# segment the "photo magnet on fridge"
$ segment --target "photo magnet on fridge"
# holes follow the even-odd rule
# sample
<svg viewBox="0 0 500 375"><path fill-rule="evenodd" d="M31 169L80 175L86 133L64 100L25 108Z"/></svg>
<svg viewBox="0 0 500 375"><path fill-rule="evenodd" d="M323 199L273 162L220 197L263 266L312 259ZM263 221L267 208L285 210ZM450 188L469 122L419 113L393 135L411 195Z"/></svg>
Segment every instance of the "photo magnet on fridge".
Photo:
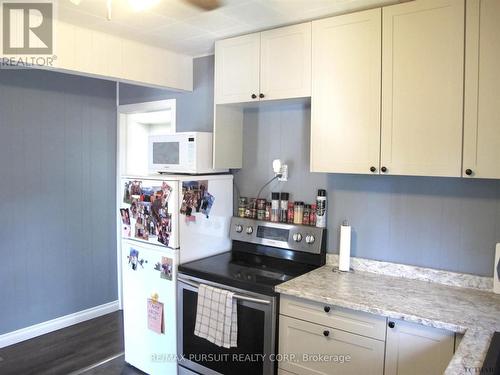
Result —
<svg viewBox="0 0 500 375"><path fill-rule="evenodd" d="M171 258L167 257L162 257L161 264L161 269L160 278L168 280L172 280L172 272L173 262Z"/></svg>
<svg viewBox="0 0 500 375"><path fill-rule="evenodd" d="M130 225L130 216L129 209L120 209L121 218L122 220L122 224L126 225Z"/></svg>

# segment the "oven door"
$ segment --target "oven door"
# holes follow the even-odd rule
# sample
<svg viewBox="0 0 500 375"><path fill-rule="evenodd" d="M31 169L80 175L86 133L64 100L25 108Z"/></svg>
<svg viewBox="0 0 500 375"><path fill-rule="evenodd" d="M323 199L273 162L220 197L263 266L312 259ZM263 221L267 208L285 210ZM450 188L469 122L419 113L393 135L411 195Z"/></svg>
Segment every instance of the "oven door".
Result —
<svg viewBox="0 0 500 375"><path fill-rule="evenodd" d="M188 276L179 274L178 281L178 326L177 335L179 359L179 365L205 375L214 375L218 374L231 375L254 375L258 374L269 375L274 374L274 359L271 355L275 355L276 325L276 297L267 296L229 287ZM194 334L197 307L198 287L199 283L233 291L237 300L238 332L237 347L228 349L216 345Z"/></svg>

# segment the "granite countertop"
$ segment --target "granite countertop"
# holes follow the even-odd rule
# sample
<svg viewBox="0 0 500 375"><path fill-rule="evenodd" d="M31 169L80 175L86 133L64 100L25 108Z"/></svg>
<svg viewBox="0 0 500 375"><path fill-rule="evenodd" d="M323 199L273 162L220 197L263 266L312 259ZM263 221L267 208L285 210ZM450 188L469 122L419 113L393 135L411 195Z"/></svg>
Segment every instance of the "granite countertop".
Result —
<svg viewBox="0 0 500 375"><path fill-rule="evenodd" d="M449 375L479 373L472 368L481 368L494 331L500 331L500 296L488 291L444 285L436 283L359 271L347 273L332 272L333 266L327 265L277 286L276 291L280 293L343 307L448 330L465 334L445 373Z"/></svg>

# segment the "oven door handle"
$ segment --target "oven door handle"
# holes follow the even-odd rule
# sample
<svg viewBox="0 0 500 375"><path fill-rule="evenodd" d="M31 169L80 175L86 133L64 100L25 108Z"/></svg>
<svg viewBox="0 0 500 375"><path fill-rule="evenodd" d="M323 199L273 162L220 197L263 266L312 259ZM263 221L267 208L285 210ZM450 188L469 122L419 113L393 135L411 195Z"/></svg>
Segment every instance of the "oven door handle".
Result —
<svg viewBox="0 0 500 375"><path fill-rule="evenodd" d="M245 301L263 304L270 305L271 301L255 298L242 295L236 293L233 295L233 299L234 298ZM181 282L191 286L197 289L199 288L200 284L193 281L179 277L176 279Z"/></svg>

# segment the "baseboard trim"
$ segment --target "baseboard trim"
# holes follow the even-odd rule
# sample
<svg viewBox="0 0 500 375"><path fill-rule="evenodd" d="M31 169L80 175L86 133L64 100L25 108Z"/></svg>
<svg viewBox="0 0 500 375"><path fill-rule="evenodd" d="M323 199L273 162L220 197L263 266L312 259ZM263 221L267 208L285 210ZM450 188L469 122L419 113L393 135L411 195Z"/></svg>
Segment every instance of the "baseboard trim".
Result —
<svg viewBox="0 0 500 375"><path fill-rule="evenodd" d="M88 320L119 310L119 303L117 299L116 301L111 302L74 313L24 328L4 334L0 335L0 349L35 337L55 331Z"/></svg>

